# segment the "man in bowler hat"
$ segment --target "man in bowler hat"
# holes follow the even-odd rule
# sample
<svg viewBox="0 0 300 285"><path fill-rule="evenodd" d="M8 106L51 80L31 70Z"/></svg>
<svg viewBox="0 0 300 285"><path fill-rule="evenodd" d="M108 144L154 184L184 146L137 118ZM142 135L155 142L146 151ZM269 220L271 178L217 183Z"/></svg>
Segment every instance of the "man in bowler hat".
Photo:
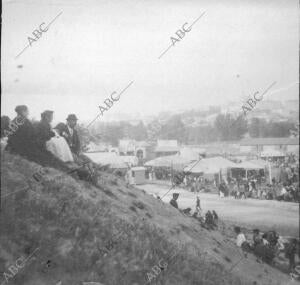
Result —
<svg viewBox="0 0 300 285"><path fill-rule="evenodd" d="M74 154L79 155L80 151L80 142L77 130L76 131L75 127L77 124L77 120L78 120L75 114L69 114L66 120L67 120L67 124L63 124L61 123L56 126L61 136L63 136L66 140L71 150Z"/></svg>

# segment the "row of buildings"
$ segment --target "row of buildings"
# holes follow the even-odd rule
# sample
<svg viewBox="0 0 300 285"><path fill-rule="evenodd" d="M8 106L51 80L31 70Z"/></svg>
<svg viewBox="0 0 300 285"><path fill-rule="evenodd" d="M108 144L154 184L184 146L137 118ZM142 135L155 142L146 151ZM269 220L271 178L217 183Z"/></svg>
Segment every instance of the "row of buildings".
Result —
<svg viewBox="0 0 300 285"><path fill-rule="evenodd" d="M88 152L114 152L118 155L123 156L135 156L139 159L139 164L143 164L144 162L158 157L179 154L195 159L199 159L200 156L213 156L217 155L228 156L230 155L239 158L252 156L256 156L257 158L272 157L282 157L290 154L299 155L299 139L295 138L250 138L235 142L226 142L212 143L205 145L179 145L177 140L159 140L155 143L150 143L145 141L125 140L120 140L117 148L106 144L99 144L91 143L88 147Z"/></svg>

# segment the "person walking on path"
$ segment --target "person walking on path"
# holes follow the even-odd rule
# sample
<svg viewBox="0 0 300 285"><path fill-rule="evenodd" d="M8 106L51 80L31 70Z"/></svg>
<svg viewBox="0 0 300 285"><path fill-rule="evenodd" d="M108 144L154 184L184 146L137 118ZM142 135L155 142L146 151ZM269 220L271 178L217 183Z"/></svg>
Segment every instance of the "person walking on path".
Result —
<svg viewBox="0 0 300 285"><path fill-rule="evenodd" d="M202 211L200 203L200 198L201 197L197 196L196 205L196 211L197 217L201 217L201 213Z"/></svg>

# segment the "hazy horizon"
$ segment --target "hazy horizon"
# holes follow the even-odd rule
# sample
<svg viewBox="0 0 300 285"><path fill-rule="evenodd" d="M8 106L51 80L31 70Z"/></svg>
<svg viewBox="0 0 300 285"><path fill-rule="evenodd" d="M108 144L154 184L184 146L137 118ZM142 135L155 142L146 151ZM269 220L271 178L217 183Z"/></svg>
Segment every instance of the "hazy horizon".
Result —
<svg viewBox="0 0 300 285"><path fill-rule="evenodd" d="M131 81L135 81L122 95L119 101L98 120L106 121L107 114L111 117L118 114L135 114L139 113L143 116L156 115L161 112L196 109L206 106L227 104L231 101L241 102L256 91L262 91L273 82L277 82L264 99L276 100L299 99L298 48L299 39L298 22L298 1L240 1L236 0L220 1L198 1L192 0L182 3L176 0L147 2L134 0L112 1L77 0L37 1L32 0L26 3L18 1L3 1L2 20L2 102L1 113L11 117L15 116L14 109L16 105L25 104L29 107L31 116L39 120L41 111L48 109L55 111L55 121L64 121L68 113L74 113L83 121L91 121L99 112L98 106L114 91L121 92ZM205 14L182 39L178 42L160 59L157 58L171 43L170 37L185 23L192 24L204 11ZM27 37L32 36L32 31L45 21L45 26L61 12L62 13L42 36L28 48L16 60L15 57L28 43Z"/></svg>

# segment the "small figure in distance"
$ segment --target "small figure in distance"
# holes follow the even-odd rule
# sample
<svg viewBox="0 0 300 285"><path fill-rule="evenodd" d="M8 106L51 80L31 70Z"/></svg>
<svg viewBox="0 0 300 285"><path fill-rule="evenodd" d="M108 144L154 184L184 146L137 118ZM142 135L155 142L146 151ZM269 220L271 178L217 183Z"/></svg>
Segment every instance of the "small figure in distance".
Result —
<svg viewBox="0 0 300 285"><path fill-rule="evenodd" d="M245 257L247 257L247 252L251 252L251 248L250 245L246 239L245 235L241 231L240 227L236 226L234 229L234 230L237 235L236 242L237 246L241 248L243 252Z"/></svg>
<svg viewBox="0 0 300 285"><path fill-rule="evenodd" d="M178 205L177 200L179 196L179 193L173 193L173 197L170 201L170 203L174 208L178 209Z"/></svg>

